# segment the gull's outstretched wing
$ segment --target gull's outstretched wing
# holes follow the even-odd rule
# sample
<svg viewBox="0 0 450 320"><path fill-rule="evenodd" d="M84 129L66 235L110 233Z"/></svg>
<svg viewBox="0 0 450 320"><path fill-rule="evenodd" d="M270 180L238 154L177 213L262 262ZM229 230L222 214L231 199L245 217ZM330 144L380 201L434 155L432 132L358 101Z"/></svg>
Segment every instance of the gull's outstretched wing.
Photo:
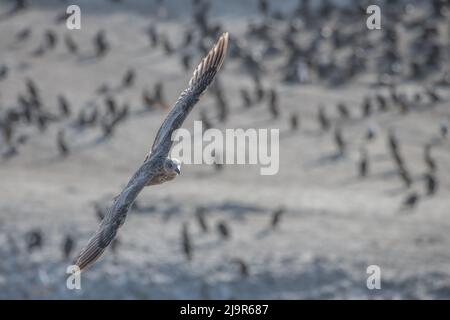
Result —
<svg viewBox="0 0 450 320"><path fill-rule="evenodd" d="M180 127L190 111L213 80L215 75L223 63L228 43L228 32L222 35L217 43L195 70L188 87L181 95L168 115L159 130L155 139L151 154L136 172L130 180L124 190L115 198L113 203L106 215L99 225L98 228L78 257L76 265L82 270L95 262L103 253L115 237L119 228L124 224L129 208L140 192L151 178L158 174L162 168L163 162L166 158L172 145L171 136L174 131Z"/></svg>
<svg viewBox="0 0 450 320"><path fill-rule="evenodd" d="M161 126L157 134L151 150L152 153L158 152L166 158L172 145L171 137L174 131L180 127L193 107L199 100L201 96L212 82L216 74L222 65L225 57L228 45L228 33L224 33L219 39L215 46L213 47L205 58L201 62L195 70L192 77L189 82L188 88L183 91Z"/></svg>
<svg viewBox="0 0 450 320"><path fill-rule="evenodd" d="M82 270L96 261L106 249L115 237L119 228L122 226L125 221L127 213L131 205L139 193L146 185L150 179L158 173L162 166L162 160L158 157L149 157L141 166L132 177L127 185L118 196L115 197L113 203L94 234L90 239L86 247L83 248L76 261L76 265Z"/></svg>

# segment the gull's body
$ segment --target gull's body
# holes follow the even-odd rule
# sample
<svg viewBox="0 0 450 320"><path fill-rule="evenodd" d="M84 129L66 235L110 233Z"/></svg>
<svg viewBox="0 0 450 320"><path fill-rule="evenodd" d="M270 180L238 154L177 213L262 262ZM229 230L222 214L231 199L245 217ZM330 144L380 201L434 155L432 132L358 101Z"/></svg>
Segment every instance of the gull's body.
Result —
<svg viewBox="0 0 450 320"><path fill-rule="evenodd" d="M181 174L181 163L178 159L172 158L167 158L163 166L163 170L159 173L154 176L148 181L147 186L161 184L167 181L174 180L177 175Z"/></svg>
<svg viewBox="0 0 450 320"><path fill-rule="evenodd" d="M101 222L96 231L78 257L76 264L81 270L92 264L99 258L115 237L119 228L124 224L129 208L141 190L146 186L159 184L174 179L180 172L180 162L175 159L167 158L172 144L171 136L176 129L180 128L189 113L213 80L223 63L228 45L228 33L224 33L208 54L201 62L195 70L187 88L183 91L161 126L157 134L151 150L141 166L132 177L126 186L118 196L114 198L114 202Z"/></svg>

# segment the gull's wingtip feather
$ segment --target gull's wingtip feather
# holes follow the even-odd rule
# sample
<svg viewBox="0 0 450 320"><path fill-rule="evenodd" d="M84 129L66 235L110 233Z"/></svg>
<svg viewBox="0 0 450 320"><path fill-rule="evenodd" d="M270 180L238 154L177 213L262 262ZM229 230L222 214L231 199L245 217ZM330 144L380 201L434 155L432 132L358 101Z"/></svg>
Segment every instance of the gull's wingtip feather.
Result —
<svg viewBox="0 0 450 320"><path fill-rule="evenodd" d="M83 248L81 252L77 258L75 265L77 265L80 270L81 271L87 268L91 265L98 260L98 258L102 255L109 244L112 240L116 234L112 234L108 242L101 245L101 237L105 230L99 229L88 242L87 246Z"/></svg>
<svg viewBox="0 0 450 320"><path fill-rule="evenodd" d="M180 115L184 117L201 97L213 80L218 71L224 62L228 46L229 38L229 32L224 32L207 54L200 62L194 70L188 84L188 88L182 92L174 106L158 131L152 146L151 150L155 150L160 143L167 132L169 135L169 139L173 131L174 119Z"/></svg>
<svg viewBox="0 0 450 320"><path fill-rule="evenodd" d="M205 86L200 90L204 91L209 84L213 79L218 70L220 69L225 59L226 54L228 46L229 38L229 34L230 33L226 32L221 35L219 39L213 47L203 59L194 71L193 75L189 83L190 87L194 87L202 82Z"/></svg>

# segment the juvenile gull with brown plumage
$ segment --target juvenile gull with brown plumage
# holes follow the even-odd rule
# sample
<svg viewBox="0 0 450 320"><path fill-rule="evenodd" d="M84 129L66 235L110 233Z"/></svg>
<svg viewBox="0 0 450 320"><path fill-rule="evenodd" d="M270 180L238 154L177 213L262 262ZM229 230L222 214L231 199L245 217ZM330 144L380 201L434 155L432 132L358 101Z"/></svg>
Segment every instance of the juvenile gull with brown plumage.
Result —
<svg viewBox="0 0 450 320"><path fill-rule="evenodd" d="M189 113L213 80L224 61L228 45L228 33L224 33L208 54L201 62L195 70L187 88L183 91L161 126L157 134L151 150L142 164L119 195L115 197L113 203L86 246L81 252L76 262L81 271L94 263L111 243L116 236L118 230L125 221L128 210L139 193L146 186L159 184L174 179L180 172L180 164L178 160L169 158L168 154L173 143L171 139L173 132L180 127Z"/></svg>

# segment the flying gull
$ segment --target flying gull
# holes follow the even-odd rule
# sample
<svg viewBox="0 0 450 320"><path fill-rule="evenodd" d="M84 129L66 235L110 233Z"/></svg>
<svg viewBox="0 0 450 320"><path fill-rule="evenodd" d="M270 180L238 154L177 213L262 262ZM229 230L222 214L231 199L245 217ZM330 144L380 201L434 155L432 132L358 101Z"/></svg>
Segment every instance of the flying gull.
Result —
<svg viewBox="0 0 450 320"><path fill-rule="evenodd" d="M224 33L215 45L201 62L195 70L187 88L181 94L159 129L150 152L139 169L135 173L120 194L114 198L113 203L86 246L79 255L75 264L82 270L91 265L100 257L116 236L118 229L124 224L128 210L138 195L145 186L159 184L173 179L180 174L180 162L176 159L172 159L168 157L170 149L173 143L171 138L174 131L180 127L194 106L211 83L224 61L228 45L228 33Z"/></svg>

